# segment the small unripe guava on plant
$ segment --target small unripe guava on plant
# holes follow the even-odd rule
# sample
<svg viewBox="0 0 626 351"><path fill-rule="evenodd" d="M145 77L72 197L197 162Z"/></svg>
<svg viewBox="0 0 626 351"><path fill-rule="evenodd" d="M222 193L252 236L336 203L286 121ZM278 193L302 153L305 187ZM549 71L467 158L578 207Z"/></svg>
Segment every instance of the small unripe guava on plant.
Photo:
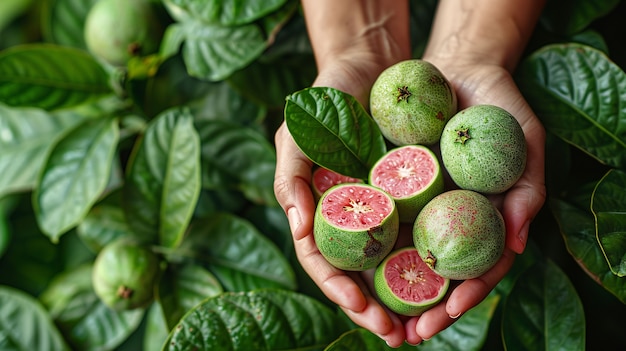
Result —
<svg viewBox="0 0 626 351"><path fill-rule="evenodd" d="M499 211L483 194L469 190L458 189L447 191L433 198L422 210L417 217L413 229L413 242L421 258L434 271L443 277L455 280L462 280L476 278L488 271L501 257L505 244L506 231L504 219Z"/></svg>
<svg viewBox="0 0 626 351"><path fill-rule="evenodd" d="M385 69L378 77L372 87L370 94L370 110L372 117L376 122L385 138L395 145L417 144L428 145L436 144L439 140L444 126L457 110L457 97L452 87L447 79L439 69L429 62L419 59L412 59L399 62Z"/></svg>
<svg viewBox="0 0 626 351"><path fill-rule="evenodd" d="M95 293L106 305L115 310L127 310L147 306L153 299L154 286L160 271L160 264L158 256L146 246L126 238L119 238L105 245L96 257L93 268L93 285Z"/></svg>
<svg viewBox="0 0 626 351"><path fill-rule="evenodd" d="M132 57L143 56L154 53L158 50L164 29L155 3L149 0L98 0L89 11L85 21L84 34L86 46L91 53L114 66L124 66Z"/></svg>
<svg viewBox="0 0 626 351"><path fill-rule="evenodd" d="M449 279L441 277L433 271L428 266L420 257L415 247L406 247L392 251L376 269L374 277L375 290L382 303L395 313L407 316L418 316L438 304L446 294L449 286Z"/></svg>
<svg viewBox="0 0 626 351"><path fill-rule="evenodd" d="M399 216L393 198L382 190L368 184L358 184L344 183L332 187L324 193L318 202L314 217L314 225L313 230L315 241L320 252L330 264L340 269L351 271L362 271L376 267L391 251L397 239L399 230Z"/></svg>
<svg viewBox="0 0 626 351"><path fill-rule="evenodd" d="M440 142L440 148L443 164L452 179L458 187L487 194L501 193L507 190L517 182L525 170L527 153L527 147L523 130L518 121L508 111L493 105L474 105L458 112L450 120L446 125L443 131Z"/></svg>
<svg viewBox="0 0 626 351"><path fill-rule="evenodd" d="M390 150L379 159L370 170L369 183L384 190L392 196L397 206L401 223L413 223L418 213L432 198L444 191L444 180L437 157L428 147L421 145L405 145Z"/></svg>

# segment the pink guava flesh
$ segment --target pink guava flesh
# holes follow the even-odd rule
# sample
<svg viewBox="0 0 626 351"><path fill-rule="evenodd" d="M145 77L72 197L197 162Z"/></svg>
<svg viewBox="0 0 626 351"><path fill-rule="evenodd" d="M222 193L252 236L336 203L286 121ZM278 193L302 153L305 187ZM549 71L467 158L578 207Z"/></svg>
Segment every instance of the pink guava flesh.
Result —
<svg viewBox="0 0 626 351"><path fill-rule="evenodd" d="M372 228L381 225L382 221L387 218L394 208L393 200L385 194L365 186L354 185L340 191L335 191L326 195L321 204L323 216L331 224L339 228L350 230L362 230Z"/></svg>
<svg viewBox="0 0 626 351"><path fill-rule="evenodd" d="M408 302L415 303L423 303L441 297L441 290L445 283L445 279L433 272L422 260L416 250L411 250L391 258L386 264L384 274L385 278L394 294L399 298Z"/></svg>
<svg viewBox="0 0 626 351"><path fill-rule="evenodd" d="M432 155L423 149L418 147L404 147L395 152L391 153L380 163L372 171L372 183L384 190L396 198L402 198L411 196L420 191L433 181L438 166L433 161Z"/></svg>

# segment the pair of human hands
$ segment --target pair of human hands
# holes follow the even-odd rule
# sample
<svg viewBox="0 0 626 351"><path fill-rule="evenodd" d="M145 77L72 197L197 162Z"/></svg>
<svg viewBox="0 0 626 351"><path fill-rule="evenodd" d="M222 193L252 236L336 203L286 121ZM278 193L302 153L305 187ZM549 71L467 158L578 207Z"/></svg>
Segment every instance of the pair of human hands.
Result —
<svg viewBox="0 0 626 351"><path fill-rule="evenodd" d="M417 344L432 337L452 324L457 318L482 301L508 272L517 254L523 252L526 244L530 223L545 202L544 169L544 152L545 130L522 96L509 72L504 68L478 61L465 63L458 60L423 57L438 67L449 80L457 95L459 110L476 104L492 104L504 108L517 118L524 131L528 149L526 169L517 183L505 193L489 197L502 213L506 224L506 245L503 255L493 268L480 277L464 281L454 287L441 303L417 317L400 316L386 309L376 298L373 287L373 271L357 272L347 272L331 266L319 252L313 236L313 218L316 204L310 187L312 163L298 148L284 123L278 129L275 136L277 163L274 186L276 198L287 215L292 233L297 257L303 268L325 295L342 309L352 321L378 335L393 347L398 347L405 341L410 344ZM331 87L353 95L367 108L369 103L369 91L374 80L384 68L376 65L363 54L348 60L341 60L321 70L313 85ZM402 228L397 246L412 245L410 228Z"/></svg>

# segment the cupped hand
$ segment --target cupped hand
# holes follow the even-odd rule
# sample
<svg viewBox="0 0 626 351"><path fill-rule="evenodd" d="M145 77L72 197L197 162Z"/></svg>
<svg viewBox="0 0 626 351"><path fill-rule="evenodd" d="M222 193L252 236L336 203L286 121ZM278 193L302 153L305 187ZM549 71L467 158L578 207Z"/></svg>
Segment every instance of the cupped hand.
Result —
<svg viewBox="0 0 626 351"><path fill-rule="evenodd" d="M526 168L522 176L514 186L503 194L489 197L502 213L506 224L506 247L503 255L493 268L482 276L475 279L466 280L454 288L445 302L426 312L416 320L410 321L415 324L414 333L407 327L407 340L414 343L430 338L450 325L460 316L482 301L507 273L513 263L516 254L522 253L526 244L530 223L543 205L546 197L544 179L544 154L545 130L521 94L509 72L501 67L479 63L463 63L458 60L438 60L434 58L423 58L436 65L450 81L457 95L459 110L478 104L489 104L502 107L516 117L524 131L528 150Z"/></svg>

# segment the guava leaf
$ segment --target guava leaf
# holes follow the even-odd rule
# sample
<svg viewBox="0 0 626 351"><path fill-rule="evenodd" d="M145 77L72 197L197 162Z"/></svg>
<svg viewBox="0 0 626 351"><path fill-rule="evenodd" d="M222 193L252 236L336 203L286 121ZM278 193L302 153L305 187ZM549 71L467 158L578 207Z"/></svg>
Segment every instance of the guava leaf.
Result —
<svg viewBox="0 0 626 351"><path fill-rule="evenodd" d="M223 289L220 283L212 273L201 266L189 263L191 264L174 265L170 266L166 272L164 278L160 280L160 284L158 290L159 301L169 330L171 330L185 313L207 298L213 297L222 293Z"/></svg>
<svg viewBox="0 0 626 351"><path fill-rule="evenodd" d="M189 349L246 351L251 350L261 351L266 350L319 350L336 338L345 328L334 312L320 302L303 294L275 289L265 289L255 291L236 293L224 293L216 297L208 299L187 313L173 330L164 345L162 350L176 350Z"/></svg>
<svg viewBox="0 0 626 351"><path fill-rule="evenodd" d="M512 351L521 350L585 350L585 316L582 304L575 289L564 272L551 261L547 261L538 261L519 276L503 307L502 335L505 348Z"/></svg>
<svg viewBox="0 0 626 351"><path fill-rule="evenodd" d="M35 185L41 168L50 149L61 134L73 127L82 120L78 118L64 114L51 114L39 109L29 108L18 108L8 107L0 104L0 151L0 198L8 193L33 189Z"/></svg>
<svg viewBox="0 0 626 351"><path fill-rule="evenodd" d="M49 236L53 242L57 242L60 236L79 223L102 194L108 182L111 171L111 165L116 154L119 132L116 118L100 118L86 121L65 135L52 149L43 168L41 176L33 194L33 205L39 225L43 232Z"/></svg>
<svg viewBox="0 0 626 351"><path fill-rule="evenodd" d="M70 350L56 326L55 326L47 312L38 300L22 291L6 286L0 286L0 330L0 349L10 351L28 350L57 351Z"/></svg>
<svg viewBox="0 0 626 351"><path fill-rule="evenodd" d="M274 196L273 187L276 159L276 151L265 135L249 127L242 126L236 123L223 121L206 121L196 121L196 126L201 140L202 172L202 186L207 189L220 189L227 187L242 191L247 198L256 203L272 205L277 203Z"/></svg>
<svg viewBox="0 0 626 351"><path fill-rule="evenodd" d="M17 17L26 11L33 2L33 0L5 0L0 2L0 32Z"/></svg>
<svg viewBox="0 0 626 351"><path fill-rule="evenodd" d="M626 173L622 171L613 169L609 171L598 183L593 193L591 207L595 220L598 241L612 272L620 277L626 277Z"/></svg>
<svg viewBox="0 0 626 351"><path fill-rule="evenodd" d="M189 233L181 248L182 252L193 252L195 258L207 264L209 268L218 278L226 290L235 291L244 291L262 288L283 288L292 290L296 288L295 274L289 262L277 246L262 234L248 220L229 213L217 213L206 219L193 223Z"/></svg>
<svg viewBox="0 0 626 351"><path fill-rule="evenodd" d="M81 350L110 350L114 349L127 339L139 326L145 313L145 309L139 309L117 312L104 305L93 291L92 284L92 264L85 264L64 272L55 277L41 296L41 300L48 309L56 324L60 326L65 331L65 335L74 347Z"/></svg>
<svg viewBox="0 0 626 351"><path fill-rule="evenodd" d="M171 329L166 324L162 309L160 303L153 303L146 314L145 321L145 326L143 338L143 350L160 350L166 339Z"/></svg>
<svg viewBox="0 0 626 351"><path fill-rule="evenodd" d="M165 56L177 53L182 43L182 54L189 76L212 81L224 80L234 72L246 66L260 56L267 46L266 41L259 27L253 24L232 27L230 26L210 25L197 21L191 20L180 23L176 23L168 26L162 43L161 54Z"/></svg>
<svg viewBox="0 0 626 351"><path fill-rule="evenodd" d="M76 231L78 236L82 241L92 252L97 253L108 243L114 241L115 239L123 236L132 238L133 234L126 221L124 213L121 207L104 204L93 207L91 209L79 224Z"/></svg>
<svg viewBox="0 0 626 351"><path fill-rule="evenodd" d="M593 215L590 210L590 196L592 188L588 190L586 186L578 199L551 199L548 204L559 226L567 248L576 261L591 278L616 297L626 305L626 280L613 274L600 247L596 237L596 232Z"/></svg>
<svg viewBox="0 0 626 351"><path fill-rule="evenodd" d="M49 110L64 108L85 103L111 93L108 75L95 59L83 50L79 49L48 44L26 44L9 48L0 53L0 102L13 106L24 106L37 107Z"/></svg>
<svg viewBox="0 0 626 351"><path fill-rule="evenodd" d="M520 83L520 88L547 130L602 162L613 167L626 168L626 103L626 74L602 52L587 46L578 44L555 44L544 47L531 55L522 63L517 77Z"/></svg>
<svg viewBox="0 0 626 351"><path fill-rule="evenodd" d="M325 87L313 87L299 91L287 96L284 110L285 122L295 142L300 149L312 162L341 174L362 179L366 179L372 166L386 151L385 141L377 125L364 108L353 96L333 88Z"/></svg>
<svg viewBox="0 0 626 351"><path fill-rule="evenodd" d="M127 222L136 235L148 241L157 241L165 247L176 247L180 242L189 223L200 192L200 143L198 135L193 125L193 119L187 110L175 108L164 112L151 121L142 137L137 141L128 164L127 180L123 188L124 205Z"/></svg>
<svg viewBox="0 0 626 351"><path fill-rule="evenodd" d="M279 8L287 2L287 0L269 0L265 1L247 0L233 0L229 1L213 0L165 0L164 2L173 16L179 16L180 19L185 18L192 18L200 20L205 23L227 25L237 25L249 23L266 15Z"/></svg>
<svg viewBox="0 0 626 351"><path fill-rule="evenodd" d="M42 32L46 41L61 45L85 49L86 47L84 37L84 26L85 20L90 9L98 0L48 0L43 8L42 21Z"/></svg>
<svg viewBox="0 0 626 351"><path fill-rule="evenodd" d="M571 35L577 33L586 28L595 20L609 13L615 7L619 4L620 0L552 0L547 2L542 13L540 22L547 30L564 35Z"/></svg>

